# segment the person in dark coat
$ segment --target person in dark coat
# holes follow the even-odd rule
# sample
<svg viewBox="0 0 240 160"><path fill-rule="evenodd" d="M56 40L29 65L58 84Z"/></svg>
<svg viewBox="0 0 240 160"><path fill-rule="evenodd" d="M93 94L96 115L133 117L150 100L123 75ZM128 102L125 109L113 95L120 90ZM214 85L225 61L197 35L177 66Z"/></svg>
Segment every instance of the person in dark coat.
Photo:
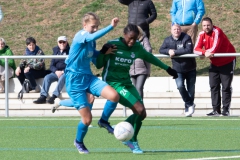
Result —
<svg viewBox="0 0 240 160"><path fill-rule="evenodd" d="M66 65L64 61L66 60L64 59L53 59L51 60L50 69L52 72L44 77L43 83L40 95L40 97L35 101L32 103L38 104L42 104L47 102L51 104L54 104L54 100L59 96L65 84L65 76L64 72ZM53 50L53 55L57 55L55 56L62 55L67 55L69 54L69 50L70 48L66 36L62 36L58 37L58 46L54 47ZM47 96L48 98L48 93L51 83L56 82L54 81L58 81L57 85L51 97L46 101Z"/></svg>
<svg viewBox="0 0 240 160"><path fill-rule="evenodd" d="M193 53L193 44L190 36L185 33L181 31L181 26L177 24L174 24L171 28L171 33L172 35L166 38L165 39L159 51L161 54L165 54L170 56L172 59L172 67L177 71L178 77L179 78L175 79L177 87L185 104L185 116L190 117L194 113L195 107L194 100L195 94L196 72L196 62L195 58L174 58L175 55L180 55ZM186 88L185 85L185 79L186 81Z"/></svg>
<svg viewBox="0 0 240 160"><path fill-rule="evenodd" d="M153 22L157 17L157 12L154 3L150 0L118 0L121 4L129 6L128 7L128 23L138 25L136 26L140 26L145 33L148 39L150 39L150 37L149 24Z"/></svg>

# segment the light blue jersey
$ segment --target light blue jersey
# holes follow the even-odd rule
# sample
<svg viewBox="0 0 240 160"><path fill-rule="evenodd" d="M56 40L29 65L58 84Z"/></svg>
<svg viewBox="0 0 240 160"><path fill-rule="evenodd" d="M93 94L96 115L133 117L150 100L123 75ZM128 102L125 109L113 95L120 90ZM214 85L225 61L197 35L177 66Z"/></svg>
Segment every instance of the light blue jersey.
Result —
<svg viewBox="0 0 240 160"><path fill-rule="evenodd" d="M197 24L199 24L202 18L205 13L205 8L203 0L173 0L171 9L170 11L172 23L176 23L182 26L185 25L191 25L195 22Z"/></svg>
<svg viewBox="0 0 240 160"><path fill-rule="evenodd" d="M65 60L66 66L66 71L69 71L77 73L88 74L92 74L91 67L90 69L90 64L92 57L96 57L99 53L100 52L95 49L96 48L96 44L95 40L99 39L101 37L113 29L113 26L109 25L109 26L102 29L92 34L84 30L79 30L81 31L77 32L72 42L70 49L68 58Z"/></svg>
<svg viewBox="0 0 240 160"><path fill-rule="evenodd" d="M95 58L100 52L96 50L96 44L95 40L100 38L113 29L113 26L110 25L92 34L84 30L77 32L72 42L70 49L68 58L65 60L66 66L65 72L66 76L66 89L68 94L76 109L80 109L86 107L90 107L87 98L87 92L92 94L96 96L100 96L102 89L108 84L102 81L92 74L90 66L91 61L95 59Z"/></svg>

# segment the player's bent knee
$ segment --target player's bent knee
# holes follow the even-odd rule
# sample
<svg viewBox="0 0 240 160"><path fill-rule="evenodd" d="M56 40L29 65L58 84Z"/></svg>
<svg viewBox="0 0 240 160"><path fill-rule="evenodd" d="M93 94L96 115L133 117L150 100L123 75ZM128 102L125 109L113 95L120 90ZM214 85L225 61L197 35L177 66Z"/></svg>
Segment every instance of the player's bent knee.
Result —
<svg viewBox="0 0 240 160"><path fill-rule="evenodd" d="M144 107L140 107L136 109L138 115L143 116L141 117L145 117L146 113L146 111Z"/></svg>
<svg viewBox="0 0 240 160"><path fill-rule="evenodd" d="M107 99L113 102L118 102L120 97L118 96L120 95L116 92L115 94L113 91L113 93L107 96L106 99Z"/></svg>
<svg viewBox="0 0 240 160"><path fill-rule="evenodd" d="M109 92L109 100L116 102L118 102L120 97L116 90L112 88Z"/></svg>
<svg viewBox="0 0 240 160"><path fill-rule="evenodd" d="M119 94L117 92L113 94L111 98L113 102L118 102L120 98Z"/></svg>
<svg viewBox="0 0 240 160"><path fill-rule="evenodd" d="M90 119L87 119L83 120L83 123L87 126L89 126L92 122L92 120Z"/></svg>

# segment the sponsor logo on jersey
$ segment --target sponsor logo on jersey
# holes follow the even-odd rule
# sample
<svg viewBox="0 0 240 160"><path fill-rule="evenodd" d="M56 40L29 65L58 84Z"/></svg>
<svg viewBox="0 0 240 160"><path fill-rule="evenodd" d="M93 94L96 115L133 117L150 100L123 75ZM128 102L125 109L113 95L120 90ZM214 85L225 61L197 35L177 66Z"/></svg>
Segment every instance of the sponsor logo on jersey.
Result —
<svg viewBox="0 0 240 160"><path fill-rule="evenodd" d="M115 61L120 62L127 63L131 64L132 63L132 59L123 58L119 57L117 57L116 56Z"/></svg>
<svg viewBox="0 0 240 160"><path fill-rule="evenodd" d="M135 53L133 51L131 54L132 59L133 58L135 58Z"/></svg>
<svg viewBox="0 0 240 160"><path fill-rule="evenodd" d="M123 66L128 67L132 64L127 64L115 62L115 65L118 66Z"/></svg>

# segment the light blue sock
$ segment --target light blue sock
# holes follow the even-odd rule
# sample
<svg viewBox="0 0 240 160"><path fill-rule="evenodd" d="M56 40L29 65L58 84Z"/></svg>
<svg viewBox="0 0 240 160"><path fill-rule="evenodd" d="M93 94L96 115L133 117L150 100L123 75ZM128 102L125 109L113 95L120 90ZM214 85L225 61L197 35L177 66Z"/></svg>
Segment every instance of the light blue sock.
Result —
<svg viewBox="0 0 240 160"><path fill-rule="evenodd" d="M118 102L113 102L109 100L107 100L107 102L105 104L102 115L101 119L102 119L107 122L108 122L109 119L112 113L113 113L117 106Z"/></svg>
<svg viewBox="0 0 240 160"><path fill-rule="evenodd" d="M83 121L80 121L78 125L77 130L76 138L77 142L78 142L82 143L85 136L88 130L88 126L86 126L86 125L81 122Z"/></svg>
<svg viewBox="0 0 240 160"><path fill-rule="evenodd" d="M66 100L62 100L59 102L60 106L73 107L74 107L74 105L72 101L70 100L72 99L64 99Z"/></svg>

